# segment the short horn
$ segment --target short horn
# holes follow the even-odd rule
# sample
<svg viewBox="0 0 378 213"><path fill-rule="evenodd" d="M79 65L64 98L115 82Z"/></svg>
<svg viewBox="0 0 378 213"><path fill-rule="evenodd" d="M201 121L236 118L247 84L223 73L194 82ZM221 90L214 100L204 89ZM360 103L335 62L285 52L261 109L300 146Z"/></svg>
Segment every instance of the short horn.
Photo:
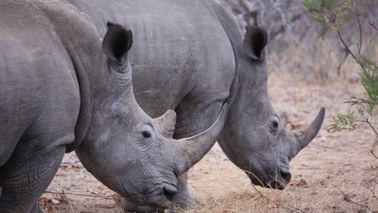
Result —
<svg viewBox="0 0 378 213"><path fill-rule="evenodd" d="M223 106L219 116L216 120L208 129L203 132L193 136L189 138L185 138L175 141L177 145L178 151L174 153L173 161L175 161L178 175L182 174L195 164L202 159L202 158L212 147L215 143L220 133L224 126L227 117L228 111L228 105L226 102Z"/></svg>
<svg viewBox="0 0 378 213"><path fill-rule="evenodd" d="M161 116L153 119L153 123L165 138L172 138L174 134L175 126L176 122L176 118L177 116L174 110L169 109L168 111Z"/></svg>
<svg viewBox="0 0 378 213"><path fill-rule="evenodd" d="M298 134L296 134L297 139L299 144L298 148L298 152L309 144L319 131L322 125L324 119L325 113L325 109L326 108L322 107L319 112L315 119L312 122L308 128L302 132Z"/></svg>

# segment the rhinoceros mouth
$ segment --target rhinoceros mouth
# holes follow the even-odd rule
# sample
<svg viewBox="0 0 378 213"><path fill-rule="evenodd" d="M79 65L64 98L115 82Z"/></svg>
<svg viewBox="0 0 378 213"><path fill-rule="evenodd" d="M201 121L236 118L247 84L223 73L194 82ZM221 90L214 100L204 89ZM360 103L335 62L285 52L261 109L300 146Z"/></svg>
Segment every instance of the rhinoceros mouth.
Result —
<svg viewBox="0 0 378 213"><path fill-rule="evenodd" d="M130 192L130 190L121 190L120 194L123 198L123 204L124 208L134 212L133 209L143 207L142 209L147 208L145 209L151 208L166 209L172 206L174 199L178 192L176 184L166 182L164 183L158 183L155 185L144 185L143 184L144 188L138 188L141 190ZM140 187L139 183L134 182L135 187ZM139 210L136 212L145 212ZM154 212L156 211L151 211Z"/></svg>
<svg viewBox="0 0 378 213"><path fill-rule="evenodd" d="M276 181L271 181L270 183L266 184L266 186L264 187L272 189L281 190L285 189L287 185L287 183L283 183L279 181L275 180Z"/></svg>
<svg viewBox="0 0 378 213"><path fill-rule="evenodd" d="M286 188L287 184L290 182L291 178L291 174L288 172L280 172L280 175L274 176L275 177L272 176L269 178L268 179L259 177L251 173L247 173L247 174L250 179L252 184L266 188L274 189L278 190L282 190Z"/></svg>
<svg viewBox="0 0 378 213"><path fill-rule="evenodd" d="M173 205L173 196L169 195L166 195L166 194L163 188L163 190L157 194L153 196L150 196L146 199L140 199L133 197L127 196L123 196L131 203L123 204L125 208L129 211L133 212L134 210L133 209L139 207L137 208L143 207L147 209L149 208L166 209Z"/></svg>
<svg viewBox="0 0 378 213"><path fill-rule="evenodd" d="M162 186L157 194L149 198L147 202L150 207L161 208L165 209L170 207L171 206L176 195L178 193L177 188L177 187L170 184L163 184Z"/></svg>
<svg viewBox="0 0 378 213"><path fill-rule="evenodd" d="M163 195L161 195L154 198L154 200L156 199L157 201L149 201L148 204L149 207L156 208L166 209L170 207L173 203L174 202Z"/></svg>

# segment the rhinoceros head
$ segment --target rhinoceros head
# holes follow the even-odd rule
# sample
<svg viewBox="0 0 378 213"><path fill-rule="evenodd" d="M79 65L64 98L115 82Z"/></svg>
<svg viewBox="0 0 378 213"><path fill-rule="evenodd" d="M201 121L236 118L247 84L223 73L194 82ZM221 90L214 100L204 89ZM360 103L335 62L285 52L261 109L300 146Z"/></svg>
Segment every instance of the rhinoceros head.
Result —
<svg viewBox="0 0 378 213"><path fill-rule="evenodd" d="M248 27L243 43L243 52L238 57L238 63L239 69L236 86L235 95L230 104L229 116L224 129L218 141L223 150L232 162L245 171L250 178L253 184L278 189L283 189L289 183L291 176L289 169L289 161L314 138L321 126L324 118L325 111L323 107L317 116L310 126L305 130L296 132L292 132L285 129L279 118L273 110L268 97L267 82L268 73L264 53L264 48L267 43L267 33L262 29L255 27Z"/></svg>
<svg viewBox="0 0 378 213"><path fill-rule="evenodd" d="M107 32L103 40L102 48L105 56L101 57L102 77L92 85L92 117L88 132L84 140L75 151L85 167L99 180L111 189L139 204L167 208L177 192L177 176L184 172L201 159L212 146L224 124L227 112L227 106L224 107L218 120L207 130L190 138L175 140L171 138L174 129L176 116L174 111L170 110L160 118L153 120L141 109L135 100L132 87L131 70L127 57L127 53L132 45L132 32L119 25L109 23Z"/></svg>

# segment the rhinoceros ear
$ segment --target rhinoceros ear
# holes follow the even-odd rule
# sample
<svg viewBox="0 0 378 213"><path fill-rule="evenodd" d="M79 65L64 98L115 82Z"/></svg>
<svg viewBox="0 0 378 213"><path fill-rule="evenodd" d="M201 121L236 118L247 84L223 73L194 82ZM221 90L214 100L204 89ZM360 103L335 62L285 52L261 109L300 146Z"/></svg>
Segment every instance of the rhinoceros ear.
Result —
<svg viewBox="0 0 378 213"><path fill-rule="evenodd" d="M243 48L246 54L250 57L254 59L259 60L264 58L264 48L267 44L268 38L266 31L258 27L254 26L247 26L246 29L247 31L244 38L243 44Z"/></svg>
<svg viewBox="0 0 378 213"><path fill-rule="evenodd" d="M120 25L108 22L107 24L108 30L103 40L102 47L104 53L109 59L122 63L132 45L133 39L131 30L129 30Z"/></svg>

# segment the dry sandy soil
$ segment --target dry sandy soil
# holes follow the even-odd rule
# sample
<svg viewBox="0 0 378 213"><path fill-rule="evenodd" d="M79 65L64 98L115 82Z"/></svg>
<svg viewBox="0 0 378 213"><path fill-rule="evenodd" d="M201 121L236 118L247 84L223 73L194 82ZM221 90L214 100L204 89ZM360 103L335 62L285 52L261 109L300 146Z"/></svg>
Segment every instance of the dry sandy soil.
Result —
<svg viewBox="0 0 378 213"><path fill-rule="evenodd" d="M373 133L366 127L362 127L356 131L337 133L327 133L327 127L335 114L343 110L348 106L342 103L351 97L362 93L359 83L354 80L349 79L316 83L304 83L287 73L279 75L272 73L269 79L269 87L272 103L277 113L281 115L287 115L287 127L296 128L308 124L316 114L321 106L326 106L326 118L323 127L314 141L291 161L292 182L285 190L281 191L252 186L246 175L228 160L217 144L189 173L190 179L189 184L192 195L201 202L201 205L190 211L183 211L184 213L201 212L230 213L249 212L378 212L378 160L370 153L373 142ZM111 191L96 180L83 168L74 155L74 153L66 156L54 180L40 200L46 212L102 212L106 213L123 212L119 206L119 198Z"/></svg>

